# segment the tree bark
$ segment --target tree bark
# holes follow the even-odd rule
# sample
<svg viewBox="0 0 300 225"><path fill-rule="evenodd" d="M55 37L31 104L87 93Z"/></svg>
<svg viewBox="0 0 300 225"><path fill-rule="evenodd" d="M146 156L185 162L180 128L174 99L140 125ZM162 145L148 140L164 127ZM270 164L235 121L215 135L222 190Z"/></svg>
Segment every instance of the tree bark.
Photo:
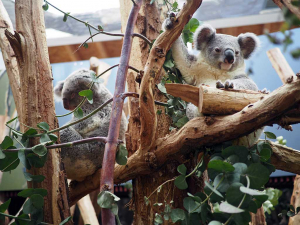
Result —
<svg viewBox="0 0 300 225"><path fill-rule="evenodd" d="M6 18L0 22L10 29L5 30L6 39L3 35L4 29L1 29L1 40L6 44L1 46L9 77L18 112L19 119L21 123L21 131L24 132L27 128L22 123L35 128L39 122L47 122L51 129L58 128L58 122L55 116L55 112L53 96L52 74L49 60L45 29L44 16L42 7L43 1L29 0L16 0L16 32L13 33L11 22ZM32 168L29 172L35 175L39 174L47 177L42 183L28 182L28 187L37 188L43 188L49 190L44 202L44 221L50 223L58 224L70 215L67 196L66 179L65 175L61 167L62 167L59 149L53 149L48 152L47 161L43 168ZM39 139L33 139L29 142L31 146L39 144ZM2 2L0 6L1 12L4 11ZM17 60L18 67L14 64ZM10 43L7 42L7 38Z"/></svg>

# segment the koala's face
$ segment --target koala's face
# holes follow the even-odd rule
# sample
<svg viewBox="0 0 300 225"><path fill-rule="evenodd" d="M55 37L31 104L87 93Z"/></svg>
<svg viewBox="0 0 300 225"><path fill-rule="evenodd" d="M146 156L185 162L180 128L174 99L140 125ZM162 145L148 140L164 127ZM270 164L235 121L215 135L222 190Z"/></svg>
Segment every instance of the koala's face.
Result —
<svg viewBox="0 0 300 225"><path fill-rule="evenodd" d="M54 87L54 91L55 95L63 100L63 104L65 109L70 110L74 110L79 103L83 100L83 97L78 95L80 91L89 89L89 86L92 81L91 77L90 75L91 71L83 69L74 72L67 77L66 80L58 82L58 84Z"/></svg>
<svg viewBox="0 0 300 225"><path fill-rule="evenodd" d="M230 35L220 34L216 34L215 29L208 25L202 25L196 30L194 40L196 48L201 51L201 53L210 65L221 70L229 71L233 71L238 68L244 65L244 59L247 59L259 45L259 41L255 34L250 33L242 34L236 37Z"/></svg>

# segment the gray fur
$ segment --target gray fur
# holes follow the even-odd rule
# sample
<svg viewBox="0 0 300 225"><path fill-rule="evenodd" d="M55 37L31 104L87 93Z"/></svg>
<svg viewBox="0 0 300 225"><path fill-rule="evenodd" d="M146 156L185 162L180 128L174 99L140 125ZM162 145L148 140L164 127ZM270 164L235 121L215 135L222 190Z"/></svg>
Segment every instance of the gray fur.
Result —
<svg viewBox="0 0 300 225"><path fill-rule="evenodd" d="M71 179L80 181L84 180L87 176L92 175L97 169L101 168L105 144L98 142L94 142L75 146L68 148L62 148L61 154L65 167L68 179ZM86 138L100 136L107 137L111 112L112 102L96 114L85 120L60 131L60 138L62 143L69 142ZM81 69L70 74L65 81L61 81L55 86L54 91L57 96L63 98L64 107L70 110L76 107L80 103L83 98L77 94L81 91L89 89L89 85L92 80L90 75L91 71L85 69ZM81 106L84 116L88 114L95 109L114 96L101 84L95 83L92 89L93 91L93 104L91 104L87 101ZM119 138L125 142L125 132L127 128L127 124L125 115L123 112ZM78 120L74 116L69 123Z"/></svg>

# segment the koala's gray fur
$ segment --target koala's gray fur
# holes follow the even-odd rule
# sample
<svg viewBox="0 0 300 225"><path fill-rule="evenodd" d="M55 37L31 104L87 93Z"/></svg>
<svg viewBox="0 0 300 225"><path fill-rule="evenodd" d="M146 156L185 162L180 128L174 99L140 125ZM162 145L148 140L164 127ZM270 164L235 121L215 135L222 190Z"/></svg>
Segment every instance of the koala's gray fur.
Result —
<svg viewBox="0 0 300 225"><path fill-rule="evenodd" d="M247 89L251 90L258 91L257 85L249 78L245 72L245 66L244 59L248 59L251 55L259 46L259 40L254 33L248 33L242 34L237 37L223 34L217 34L215 29L207 24L198 27L194 35L194 45L196 49L200 51L198 57L189 53L181 37L175 41L172 47L172 55L176 66L180 71L186 83L196 86L204 85L208 85L212 87L223 88ZM258 139L262 131L263 130L258 130L253 133L248 135L248 138L241 138L237 140L237 144L246 146L251 145ZM186 115L190 119L199 116L201 116L196 106L192 104L188 104ZM169 17L165 21L163 25L163 29L171 29L176 21L174 13L171 13Z"/></svg>
<svg viewBox="0 0 300 225"><path fill-rule="evenodd" d="M68 148L62 148L61 154L64 164L68 179L80 181L84 180L88 176L93 174L97 169L101 168L105 144L98 142L93 142L79 145ZM69 142L86 138L100 136L107 137L111 112L112 112L112 102L94 115L87 119L74 125L60 131L60 139L62 143ZM80 91L89 89L89 85L92 80L90 75L92 71L81 69L70 74L64 81L60 81L54 88L54 93L58 98L62 98L64 107L69 110L73 110L82 100L84 98L78 95ZM85 116L105 102L113 97L111 93L107 90L105 86L101 84L95 83L92 88L93 94L93 104L90 104L87 100L81 107ZM125 141L125 132L127 128L127 122L124 112L122 118L119 139ZM74 116L69 123L78 120Z"/></svg>

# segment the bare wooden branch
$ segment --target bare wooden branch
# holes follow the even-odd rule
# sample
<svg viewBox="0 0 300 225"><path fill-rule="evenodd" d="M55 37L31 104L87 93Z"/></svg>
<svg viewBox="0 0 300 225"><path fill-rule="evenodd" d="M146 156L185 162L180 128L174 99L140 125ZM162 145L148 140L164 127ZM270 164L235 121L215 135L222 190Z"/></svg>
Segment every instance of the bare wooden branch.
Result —
<svg viewBox="0 0 300 225"><path fill-rule="evenodd" d="M244 136L265 125L271 122L275 123L276 119L280 120L283 114L300 103L300 80L292 83L283 85L263 99L255 103L249 108L245 108L240 112L233 115L212 117L210 123L206 123L207 117L199 117L189 121L186 125L176 132L171 133L170 135L156 140L154 146L150 149L150 153L143 153L143 149L136 152L129 158L126 166L115 165L114 177L115 183L120 183L134 178L139 175L148 174L163 165L169 160L181 154L186 154L194 148L192 147L208 146L213 145ZM288 148L284 146L274 145L276 148L272 157L273 162L275 167L290 172L300 172L300 162L295 160L300 157L300 152L296 151L292 151ZM70 187L70 200L72 204L88 193L96 189L99 182L99 177L94 175L83 182ZM284 158L285 159L281 160L283 148L285 149ZM151 157L146 157L146 154L151 154ZM155 168L151 165L156 164ZM290 165L286 165L288 162Z"/></svg>
<svg viewBox="0 0 300 225"><path fill-rule="evenodd" d="M231 89L227 90L221 89L205 86L196 87L191 85L181 84L165 84L168 93L176 97L179 97L184 100L192 103L197 106L200 112L205 114L222 115L226 115L235 113L240 111L246 106L250 104L258 101L266 96L266 94L249 90L239 90Z"/></svg>
<svg viewBox="0 0 300 225"><path fill-rule="evenodd" d="M99 225L98 219L96 214L95 210L91 201L90 195L86 195L86 196L79 200L77 204L79 208L84 224Z"/></svg>
<svg viewBox="0 0 300 225"><path fill-rule="evenodd" d="M281 52L279 48L273 48L275 49L268 50L267 53L268 56L270 61L271 61L273 67L277 73L284 84L291 79L294 80L298 79L297 78L291 67L289 65L285 58ZM294 78L291 78L292 77Z"/></svg>
<svg viewBox="0 0 300 225"><path fill-rule="evenodd" d="M294 0L273 0L273 1L278 7L282 9L283 7L287 7L290 11L300 19L300 8L298 8L290 3Z"/></svg>
<svg viewBox="0 0 300 225"><path fill-rule="evenodd" d="M153 144L155 140L156 129L157 125L157 121L156 108L154 104L153 90L155 85L155 82L159 79L162 66L165 60L165 57L172 44L178 39L183 29L186 24L190 19L195 11L198 9L202 2L202 0L195 0L191 1L187 1L187 2L177 16L177 20L173 29L172 30L168 30L163 33L158 37L153 45L148 58L146 65L144 69L144 74L141 85L141 96L139 101L140 111L141 132L140 139L140 149L143 149L145 152L149 150Z"/></svg>

